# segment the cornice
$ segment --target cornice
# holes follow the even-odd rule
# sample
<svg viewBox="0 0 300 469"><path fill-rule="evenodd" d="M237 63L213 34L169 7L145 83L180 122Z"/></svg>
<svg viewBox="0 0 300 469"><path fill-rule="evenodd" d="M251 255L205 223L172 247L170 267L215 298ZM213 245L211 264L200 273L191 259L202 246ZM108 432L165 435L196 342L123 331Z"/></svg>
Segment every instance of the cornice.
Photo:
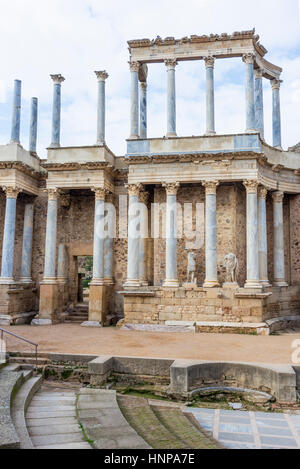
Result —
<svg viewBox="0 0 300 469"><path fill-rule="evenodd" d="M42 179L44 179L47 175L48 174L44 171L38 171L34 169L30 166L25 163L16 161L17 162L0 162L0 170L3 169L12 169L17 170L37 180Z"/></svg>

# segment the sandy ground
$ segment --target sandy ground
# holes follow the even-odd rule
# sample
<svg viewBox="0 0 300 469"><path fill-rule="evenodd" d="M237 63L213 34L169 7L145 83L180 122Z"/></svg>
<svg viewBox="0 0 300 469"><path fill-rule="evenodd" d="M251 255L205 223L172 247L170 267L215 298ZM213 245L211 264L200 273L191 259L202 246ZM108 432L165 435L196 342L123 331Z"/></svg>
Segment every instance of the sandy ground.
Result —
<svg viewBox="0 0 300 469"><path fill-rule="evenodd" d="M128 356L172 358L184 358L205 360L240 361L246 362L275 363L279 364L292 363L293 342L300 339L300 332L266 337L261 336L210 334L176 333L157 333L122 331L115 328L107 328L101 329L85 328L75 324L60 324L53 326L41 327L23 326L7 327L6 329L39 344L39 352L49 352ZM7 345L8 350L30 350L29 346L18 345L14 339L10 339Z"/></svg>

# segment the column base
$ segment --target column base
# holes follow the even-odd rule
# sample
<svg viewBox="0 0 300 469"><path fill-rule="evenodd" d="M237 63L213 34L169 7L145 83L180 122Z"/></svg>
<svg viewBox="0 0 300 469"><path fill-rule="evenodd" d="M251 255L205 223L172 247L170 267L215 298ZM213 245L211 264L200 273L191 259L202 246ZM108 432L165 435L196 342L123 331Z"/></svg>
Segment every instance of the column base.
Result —
<svg viewBox="0 0 300 469"><path fill-rule="evenodd" d="M149 282L146 280L140 280L140 286L144 287L148 287L149 286Z"/></svg>
<svg viewBox="0 0 300 469"><path fill-rule="evenodd" d="M263 287L263 285L257 280L247 280L245 285L244 288L247 289L262 289Z"/></svg>
<svg viewBox="0 0 300 469"><path fill-rule="evenodd" d="M104 279L92 279L92 283L91 281L90 286L103 286L105 282Z"/></svg>
<svg viewBox="0 0 300 469"><path fill-rule="evenodd" d="M58 143L51 143L49 147L50 148L60 148L60 144Z"/></svg>
<svg viewBox="0 0 300 469"><path fill-rule="evenodd" d="M273 284L274 287L287 287L289 286L288 283L283 280L281 281L274 281Z"/></svg>
<svg viewBox="0 0 300 469"><path fill-rule="evenodd" d="M56 285L57 283L57 278L55 277L44 277L43 281L39 284L42 285L51 285L49 284Z"/></svg>
<svg viewBox="0 0 300 469"><path fill-rule="evenodd" d="M25 283L28 284L33 283L31 278L27 277L21 277L20 280L21 283Z"/></svg>
<svg viewBox="0 0 300 469"><path fill-rule="evenodd" d="M104 284L107 285L114 285L114 283L115 283L113 278L111 277L109 278L105 278L104 280Z"/></svg>
<svg viewBox="0 0 300 469"><path fill-rule="evenodd" d="M272 284L267 280L261 280L261 282L260 282L262 286L268 288L268 287L272 287Z"/></svg>
<svg viewBox="0 0 300 469"><path fill-rule="evenodd" d="M276 146L273 148L283 151L283 149L281 145L280 146Z"/></svg>
<svg viewBox="0 0 300 469"><path fill-rule="evenodd" d="M163 284L163 287L166 288L179 288L179 283L177 279L166 279Z"/></svg>
<svg viewBox="0 0 300 469"><path fill-rule="evenodd" d="M129 139L134 140L136 140L140 138L139 135L130 135Z"/></svg>
<svg viewBox="0 0 300 469"><path fill-rule="evenodd" d="M246 131L244 132L249 133L258 133L258 130L256 129L246 129Z"/></svg>
<svg viewBox="0 0 300 469"><path fill-rule="evenodd" d="M48 326L53 324L52 320L48 319L33 319L31 323L31 326Z"/></svg>
<svg viewBox="0 0 300 469"><path fill-rule="evenodd" d="M136 279L128 279L123 286L125 289L128 288L136 288L140 287L140 281Z"/></svg>
<svg viewBox="0 0 300 469"><path fill-rule="evenodd" d="M96 146L104 146L105 145L105 141L101 140L96 142Z"/></svg>
<svg viewBox="0 0 300 469"><path fill-rule="evenodd" d="M216 132L214 131L206 131L204 135L205 136L215 136L216 134Z"/></svg>
<svg viewBox="0 0 300 469"><path fill-rule="evenodd" d="M0 284L7 285L11 284L15 284L16 283L14 279L15 278L12 278L0 277Z"/></svg>
<svg viewBox="0 0 300 469"><path fill-rule="evenodd" d="M175 132L168 132L166 135L167 138L172 138L177 137L177 133Z"/></svg>
<svg viewBox="0 0 300 469"><path fill-rule="evenodd" d="M220 287L220 285L218 281L216 280L205 280L204 285L203 283L203 288L216 288Z"/></svg>

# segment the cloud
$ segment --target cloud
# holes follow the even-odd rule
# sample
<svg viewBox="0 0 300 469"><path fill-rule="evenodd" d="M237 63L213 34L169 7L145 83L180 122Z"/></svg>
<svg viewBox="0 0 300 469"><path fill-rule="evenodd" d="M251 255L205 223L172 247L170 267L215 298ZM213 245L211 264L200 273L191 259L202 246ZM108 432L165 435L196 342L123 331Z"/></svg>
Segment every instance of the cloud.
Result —
<svg viewBox="0 0 300 469"><path fill-rule="evenodd" d="M129 110L130 76L127 62L129 58L127 40L135 38L166 36L182 37L187 35L229 32L256 27L262 42L269 51L268 59L284 67L284 83L282 88L283 141L286 147L300 140L299 131L297 127L300 91L299 72L300 50L298 0L283 0L242 2L238 0L153 0L149 2L112 0L108 2L97 0L1 0L0 35L2 65L0 79L0 143L8 143L10 131L13 79L18 78L23 80L22 142L26 148L28 140L30 97L36 95L39 99L39 124L38 151L41 157L46 157L45 149L50 142L51 128L52 84L49 77L50 73L61 73L67 78L63 85L62 144L67 145L94 144L96 139L96 119L97 85L94 70L106 69L110 76L107 82L107 143L117 155L125 154L126 149L126 139L129 135ZM240 59L217 60L215 73L216 89L216 124L218 132L235 132L244 130L244 65ZM202 62L179 63L176 71L177 89L177 113L178 135L199 135L205 131L205 69ZM149 87L148 91L149 109L149 136L163 136L166 132L166 72L163 64L149 66ZM271 93L269 84L265 84L265 113L267 138L271 139Z"/></svg>

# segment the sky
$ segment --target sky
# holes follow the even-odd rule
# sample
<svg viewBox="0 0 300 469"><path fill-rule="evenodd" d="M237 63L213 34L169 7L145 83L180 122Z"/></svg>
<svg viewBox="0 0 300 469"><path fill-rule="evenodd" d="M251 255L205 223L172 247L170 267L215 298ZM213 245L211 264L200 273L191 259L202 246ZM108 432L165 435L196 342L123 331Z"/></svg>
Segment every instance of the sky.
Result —
<svg viewBox="0 0 300 469"><path fill-rule="evenodd" d="M281 94L283 147L286 148L300 142L300 0L154 0L148 1L130 0L0 0L0 54L1 58L0 85L0 144L7 144L10 139L13 82L15 78L22 80L21 144L28 150L30 110L30 97L39 97L38 153L41 158L47 158L46 149L51 139L52 88L51 74L61 73L66 79L62 86L62 117L61 146L93 145L96 141L97 107L97 82L94 70L107 70L110 76L106 82L107 104L106 143L116 155L124 155L126 151L126 140L129 136L130 96L130 82L128 40L135 39L173 36L178 39L185 36L240 31L255 28L261 42L269 50L266 59L283 68ZM245 68L242 59L217 60L215 68L216 133L236 133L245 131ZM200 135L205 132L205 67L203 61L180 62L176 69L177 107L177 132L179 136ZM164 64L149 65L148 84L148 137L163 137L166 132L166 98L167 76ZM270 82L264 79L265 135L268 143L272 143L272 99Z"/></svg>

